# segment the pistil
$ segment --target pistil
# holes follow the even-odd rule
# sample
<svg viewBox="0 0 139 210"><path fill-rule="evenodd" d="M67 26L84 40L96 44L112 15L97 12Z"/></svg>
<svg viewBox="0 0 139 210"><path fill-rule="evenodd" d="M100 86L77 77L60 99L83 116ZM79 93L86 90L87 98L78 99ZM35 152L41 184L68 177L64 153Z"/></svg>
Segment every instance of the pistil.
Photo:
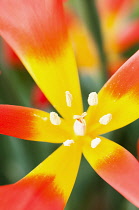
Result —
<svg viewBox="0 0 139 210"><path fill-rule="evenodd" d="M73 127L74 131L77 136L84 136L85 135L86 127L86 122L84 118L87 114L85 111L82 115L75 115L74 114L73 119L76 119L75 123L74 121L74 126Z"/></svg>

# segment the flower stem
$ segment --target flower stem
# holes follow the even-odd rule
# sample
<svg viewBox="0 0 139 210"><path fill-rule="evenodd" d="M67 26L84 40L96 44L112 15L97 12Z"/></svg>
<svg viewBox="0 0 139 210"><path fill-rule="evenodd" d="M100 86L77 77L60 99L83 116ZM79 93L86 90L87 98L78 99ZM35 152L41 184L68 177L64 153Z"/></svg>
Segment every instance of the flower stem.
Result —
<svg viewBox="0 0 139 210"><path fill-rule="evenodd" d="M107 61L105 52L103 43L102 34L101 30L99 17L98 12L96 6L95 0L75 0L76 5L74 6L77 6L77 11L78 9L79 13L85 21L88 28L93 38L94 40L95 38L96 45L97 47L100 60L100 67L102 71L103 83L105 83L106 82L108 78L107 69Z"/></svg>

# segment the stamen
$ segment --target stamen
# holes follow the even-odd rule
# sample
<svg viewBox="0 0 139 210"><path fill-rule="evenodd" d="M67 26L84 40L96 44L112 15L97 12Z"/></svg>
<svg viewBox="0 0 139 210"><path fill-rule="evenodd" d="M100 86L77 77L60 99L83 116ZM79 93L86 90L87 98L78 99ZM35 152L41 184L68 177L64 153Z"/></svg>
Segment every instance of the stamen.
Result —
<svg viewBox="0 0 139 210"><path fill-rule="evenodd" d="M91 106L97 105L98 103L98 94L95 92L91 92L88 97L88 104Z"/></svg>
<svg viewBox="0 0 139 210"><path fill-rule="evenodd" d="M63 143L64 146L69 146L74 143L75 143L74 140L67 140L64 142Z"/></svg>
<svg viewBox="0 0 139 210"><path fill-rule="evenodd" d="M100 144L101 140L100 138L96 138L92 140L91 143L91 147L94 148L95 148Z"/></svg>
<svg viewBox="0 0 139 210"><path fill-rule="evenodd" d="M61 120L57 113L53 112L50 112L50 120L53 125L59 125L61 122Z"/></svg>
<svg viewBox="0 0 139 210"><path fill-rule="evenodd" d="M101 117L99 121L100 124L107 125L112 119L112 114L108 113L110 114L107 114Z"/></svg>
<svg viewBox="0 0 139 210"><path fill-rule="evenodd" d="M68 91L65 92L66 98L66 103L68 107L71 107L72 103L72 94Z"/></svg>

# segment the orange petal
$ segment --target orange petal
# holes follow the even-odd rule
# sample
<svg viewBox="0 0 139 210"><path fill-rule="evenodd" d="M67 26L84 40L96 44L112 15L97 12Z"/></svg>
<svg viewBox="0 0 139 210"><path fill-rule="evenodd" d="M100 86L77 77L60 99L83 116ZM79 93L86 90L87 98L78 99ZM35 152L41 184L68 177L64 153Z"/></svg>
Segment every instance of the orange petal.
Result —
<svg viewBox="0 0 139 210"><path fill-rule="evenodd" d="M88 141L84 147L84 154L86 158L95 171L109 184L136 206L139 207L139 163L132 154L125 149L119 145L109 140L102 137L100 137L101 141L96 147L97 148L91 148L90 144L90 140L88 140Z"/></svg>
<svg viewBox="0 0 139 210"><path fill-rule="evenodd" d="M79 83L78 74L72 48L68 36L66 25L66 20L65 15L63 9L63 5L62 0L43 0L39 2L39 5L37 0L21 0L17 2L16 0L0 0L0 31L2 36L12 47L16 52L33 78L44 93L48 99L53 105L61 114L64 117L69 119L73 114L82 114L82 103ZM66 106L65 95L65 91L70 91L73 96L73 102L70 108Z"/></svg>
<svg viewBox="0 0 139 210"><path fill-rule="evenodd" d="M43 209L52 210L60 210L64 209L65 203L63 198L61 194L57 192L53 183L54 177L52 176L43 178L45 177L38 176L38 179L33 178L35 177L24 179L21 181L15 184L0 187L0 208L4 210L8 209L13 210L18 209L23 210L28 209L32 210L37 209L45 210Z"/></svg>
<svg viewBox="0 0 139 210"><path fill-rule="evenodd" d="M18 182L14 184L6 186L0 187L0 209L8 209L13 210L18 209L22 210L27 209L33 210L36 209L59 210L63 210L66 203L70 194L74 184L78 170L79 165L81 156L81 150L76 143L68 147L62 146L51 155L45 160L37 167L24 178Z"/></svg>
<svg viewBox="0 0 139 210"><path fill-rule="evenodd" d="M97 106L89 108L87 117L88 122L88 126L90 127L88 132L93 134L95 132L96 135L105 133L122 127L132 122L137 119L138 119L139 115L139 60L139 51L138 51L126 62L121 67L109 80L100 91L98 95L98 101L99 101ZM99 123L99 119L103 116L110 113L112 114L112 120L107 124L109 125L102 125Z"/></svg>
<svg viewBox="0 0 139 210"><path fill-rule="evenodd" d="M69 128L67 128L63 119L60 125L55 125L51 124L48 113L35 109L18 106L6 105L0 105L0 133L6 135L12 136L23 139L28 140L40 141L60 143L66 140L67 139L71 138L71 133L65 130Z"/></svg>

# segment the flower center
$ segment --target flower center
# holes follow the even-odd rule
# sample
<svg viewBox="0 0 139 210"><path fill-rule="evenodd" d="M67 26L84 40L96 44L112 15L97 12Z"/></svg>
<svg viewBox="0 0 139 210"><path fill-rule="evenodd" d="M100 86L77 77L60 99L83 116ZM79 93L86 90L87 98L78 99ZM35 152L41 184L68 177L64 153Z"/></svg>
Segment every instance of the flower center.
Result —
<svg viewBox="0 0 139 210"><path fill-rule="evenodd" d="M86 123L85 119L84 119L87 114L87 112L84 112L80 115L74 115L73 118L75 121L73 125L73 129L76 136L84 136L86 132ZM91 92L88 97L88 104L91 106L96 106L98 103L98 96L96 92ZM51 112L50 115L50 122L54 125L59 125L61 124L61 120L57 113L53 112ZM113 114L109 113L100 118L99 121L100 124L105 126L106 125L112 120L112 115ZM73 98L71 93L68 91L65 92L66 101L66 105L69 107L73 106L72 105L72 102ZM99 137L92 139L90 147L95 148L100 144L101 140L101 138L97 138ZM69 146L76 142L72 139L69 139L64 142L63 143L64 146Z"/></svg>

